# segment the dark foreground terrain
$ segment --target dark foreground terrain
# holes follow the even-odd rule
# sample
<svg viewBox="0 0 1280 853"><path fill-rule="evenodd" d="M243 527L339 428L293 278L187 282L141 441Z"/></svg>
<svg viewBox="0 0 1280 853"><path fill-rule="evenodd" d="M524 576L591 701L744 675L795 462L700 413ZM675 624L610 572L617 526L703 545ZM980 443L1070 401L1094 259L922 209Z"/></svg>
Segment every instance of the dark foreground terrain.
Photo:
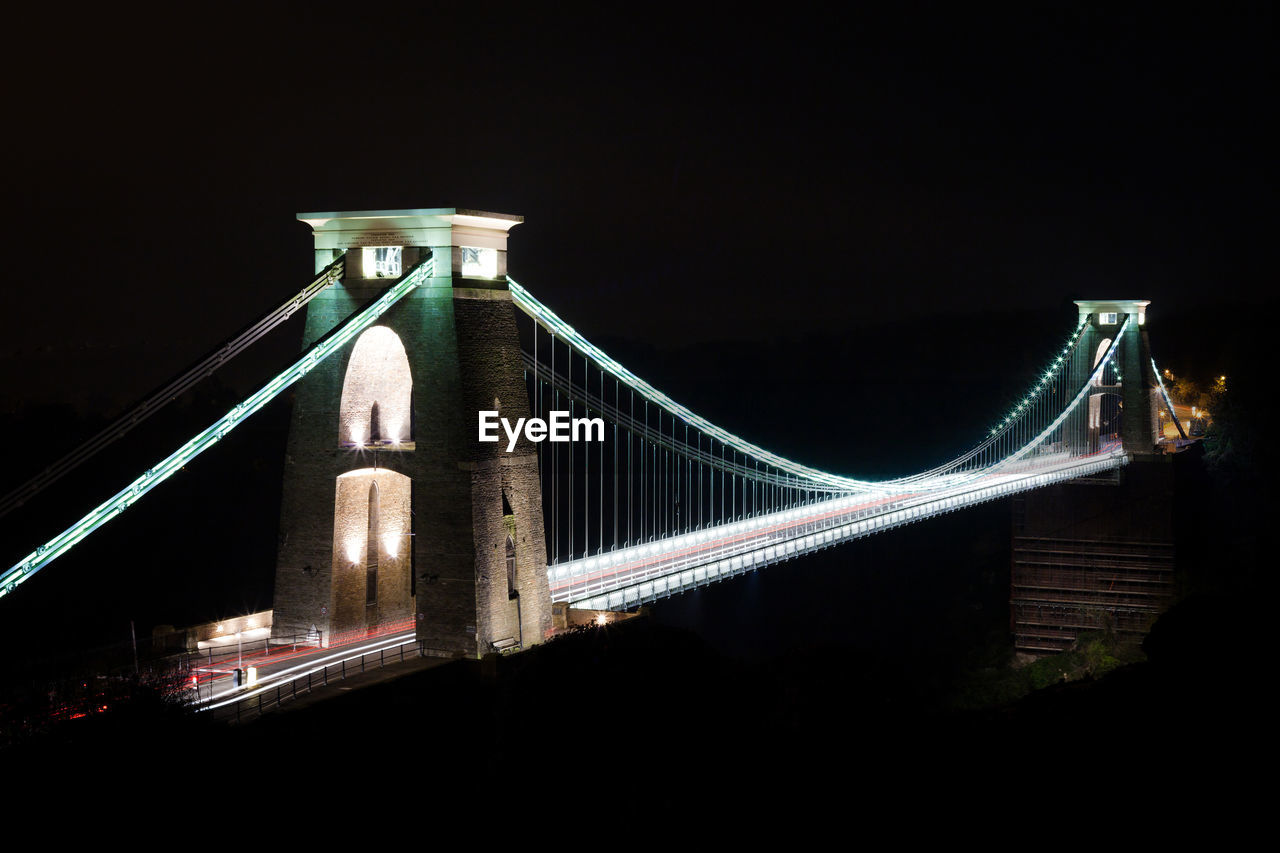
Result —
<svg viewBox="0 0 1280 853"><path fill-rule="evenodd" d="M919 803L996 808L1016 802L1055 803L1096 795L1125 806L1204 800L1244 786L1271 737L1265 673L1235 625L1240 607L1209 597L1186 601L1164 618L1146 641L1149 662L1125 667L1100 679L1047 688L1011 705L983 711L949 711L904 695L885 677L842 655L814 653L753 665L713 652L697 635L643 618L564 637L525 654L482 662L458 661L229 726L140 695L129 708L73 722L4 752L5 776L90 790L95 803L115 801L147 810L166 805L251 804L265 791L277 797L305 796L313 808L330 798L373 806L394 790L458 814L521 807L658 811L760 804L781 810Z"/></svg>

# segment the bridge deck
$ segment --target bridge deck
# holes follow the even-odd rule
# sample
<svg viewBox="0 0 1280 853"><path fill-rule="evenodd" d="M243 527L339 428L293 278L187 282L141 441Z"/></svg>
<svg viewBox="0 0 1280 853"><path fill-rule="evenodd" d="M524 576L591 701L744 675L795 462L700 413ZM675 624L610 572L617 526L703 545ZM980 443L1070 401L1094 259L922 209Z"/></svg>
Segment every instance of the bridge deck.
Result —
<svg viewBox="0 0 1280 853"><path fill-rule="evenodd" d="M1118 445L1088 456L1048 455L959 482L930 488L926 483L912 492L882 495L851 495L822 501L549 566L548 570L552 599L591 609L623 609L863 536L1016 493L1126 465L1128 457Z"/></svg>

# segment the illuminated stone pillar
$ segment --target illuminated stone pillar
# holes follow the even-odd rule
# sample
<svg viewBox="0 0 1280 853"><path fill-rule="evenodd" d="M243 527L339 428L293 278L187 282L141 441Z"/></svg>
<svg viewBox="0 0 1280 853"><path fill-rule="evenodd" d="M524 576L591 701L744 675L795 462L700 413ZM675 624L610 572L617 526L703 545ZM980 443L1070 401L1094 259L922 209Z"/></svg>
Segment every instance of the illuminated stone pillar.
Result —
<svg viewBox="0 0 1280 853"><path fill-rule="evenodd" d="M536 450L524 439L511 454L501 445L477 442L477 411L498 405L509 418L530 416L513 303L505 281L507 233L520 217L454 209L299 214L314 230L318 266L328 264L336 252L347 251L345 278L308 305L306 345L327 333L430 251L435 259L434 277L392 308L342 355L323 364L296 386L286 465L275 603L275 637L279 641L316 629L329 639L412 621L422 645L435 654L468 656L541 641L550 627L550 603ZM507 538L514 549L514 580L508 584ZM403 548L393 547L392 536L404 539Z"/></svg>

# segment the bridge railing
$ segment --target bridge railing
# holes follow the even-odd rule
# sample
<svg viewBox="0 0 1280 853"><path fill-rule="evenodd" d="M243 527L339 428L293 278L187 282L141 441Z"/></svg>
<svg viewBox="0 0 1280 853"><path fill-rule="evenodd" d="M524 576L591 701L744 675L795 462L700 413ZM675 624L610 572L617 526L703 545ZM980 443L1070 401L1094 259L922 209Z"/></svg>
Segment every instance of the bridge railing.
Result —
<svg viewBox="0 0 1280 853"><path fill-rule="evenodd" d="M418 657L438 657L415 638L405 638L377 649L364 651L337 660L323 663L287 677L272 679L258 687L249 686L229 696L222 696L215 700L202 702L191 696L191 704L212 714L215 719L239 722L262 714L287 702L310 694L315 690L394 663L403 663Z"/></svg>

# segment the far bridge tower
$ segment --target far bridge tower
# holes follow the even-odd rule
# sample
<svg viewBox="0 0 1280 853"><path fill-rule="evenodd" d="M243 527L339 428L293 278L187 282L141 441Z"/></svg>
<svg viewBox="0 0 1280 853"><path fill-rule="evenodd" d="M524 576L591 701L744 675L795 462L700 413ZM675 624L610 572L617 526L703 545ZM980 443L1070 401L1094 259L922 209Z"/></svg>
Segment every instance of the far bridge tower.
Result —
<svg viewBox="0 0 1280 853"><path fill-rule="evenodd" d="M1129 323L1119 345L1116 361L1120 382L1118 387L1100 383L1090 396L1088 412L1090 441L1096 443L1105 427L1103 423L1107 397L1118 397L1118 406L1111 409L1122 412L1120 438L1126 451L1134 461L1146 461L1158 454L1160 394L1154 373L1146 323L1146 310L1150 300L1078 300L1079 318L1084 327L1080 342L1095 354L1094 363L1101 359L1128 319Z"/></svg>

